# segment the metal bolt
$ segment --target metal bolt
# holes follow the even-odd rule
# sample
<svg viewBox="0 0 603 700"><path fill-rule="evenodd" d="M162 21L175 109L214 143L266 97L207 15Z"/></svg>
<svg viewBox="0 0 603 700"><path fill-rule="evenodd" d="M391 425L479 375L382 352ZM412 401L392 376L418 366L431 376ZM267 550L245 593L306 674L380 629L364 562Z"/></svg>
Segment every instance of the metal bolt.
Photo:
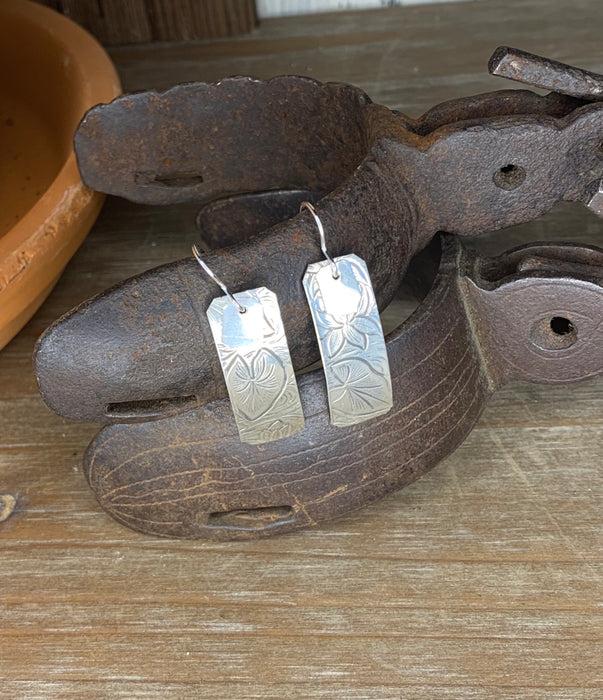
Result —
<svg viewBox="0 0 603 700"><path fill-rule="evenodd" d="M590 199L587 204L588 208L592 210L594 213L603 218L603 180L600 180L598 190L594 193Z"/></svg>

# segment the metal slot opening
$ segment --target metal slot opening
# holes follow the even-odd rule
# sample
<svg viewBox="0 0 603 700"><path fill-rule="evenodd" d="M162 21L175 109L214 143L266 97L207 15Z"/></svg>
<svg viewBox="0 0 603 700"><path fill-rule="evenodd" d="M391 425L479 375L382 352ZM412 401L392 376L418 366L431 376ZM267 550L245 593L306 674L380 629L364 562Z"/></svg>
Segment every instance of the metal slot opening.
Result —
<svg viewBox="0 0 603 700"><path fill-rule="evenodd" d="M163 174L158 174L150 172L139 172L135 174L135 182L140 185L157 185L174 188L191 187L198 185L204 182L203 176L198 173L182 172L178 172Z"/></svg>
<svg viewBox="0 0 603 700"><path fill-rule="evenodd" d="M248 530L262 529L292 520L295 516L295 512L292 506L269 506L255 508L213 512L209 514L207 524L212 527L234 528Z"/></svg>
<svg viewBox="0 0 603 700"><path fill-rule="evenodd" d="M197 397L193 395L184 396L112 403L107 406L105 415L109 418L124 419L149 418L162 416L191 409L197 405Z"/></svg>

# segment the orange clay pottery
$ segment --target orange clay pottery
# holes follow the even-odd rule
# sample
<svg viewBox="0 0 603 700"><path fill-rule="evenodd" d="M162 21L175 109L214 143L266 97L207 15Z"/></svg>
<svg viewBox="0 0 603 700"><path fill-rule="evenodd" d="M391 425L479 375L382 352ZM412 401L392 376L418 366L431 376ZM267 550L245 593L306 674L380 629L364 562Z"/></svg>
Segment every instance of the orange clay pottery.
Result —
<svg viewBox="0 0 603 700"><path fill-rule="evenodd" d="M99 212L104 197L84 186L80 179L72 143L75 130L86 110L97 103L110 101L121 92L119 80L110 58L92 36L70 20L50 9L26 0L0 0L0 64L3 68L0 89L0 349L4 346L25 324L48 295L69 260L88 232Z"/></svg>

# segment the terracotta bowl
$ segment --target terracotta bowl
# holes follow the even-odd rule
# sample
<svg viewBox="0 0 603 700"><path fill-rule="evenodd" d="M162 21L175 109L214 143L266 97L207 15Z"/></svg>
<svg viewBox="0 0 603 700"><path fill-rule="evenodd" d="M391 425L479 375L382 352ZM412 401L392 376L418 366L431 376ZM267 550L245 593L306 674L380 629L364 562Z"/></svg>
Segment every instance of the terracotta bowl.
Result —
<svg viewBox="0 0 603 700"><path fill-rule="evenodd" d="M80 179L72 144L75 129L87 109L96 104L109 101L120 93L120 83L109 57L95 40L79 26L52 10L25 0L0 0L0 64L4 67L0 83L0 349L4 346L25 324L50 292L68 261L89 231L100 209L104 197L84 186Z"/></svg>

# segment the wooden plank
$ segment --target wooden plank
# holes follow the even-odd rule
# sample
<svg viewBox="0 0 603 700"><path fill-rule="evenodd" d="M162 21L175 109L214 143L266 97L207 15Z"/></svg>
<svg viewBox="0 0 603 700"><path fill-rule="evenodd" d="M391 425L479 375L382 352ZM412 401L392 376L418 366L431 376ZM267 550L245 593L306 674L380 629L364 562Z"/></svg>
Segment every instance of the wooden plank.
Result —
<svg viewBox="0 0 603 700"><path fill-rule="evenodd" d="M146 0L74 0L48 0L43 3L61 12L88 30L105 45L150 42L153 37L152 27L147 9L147 4Z"/></svg>
<svg viewBox="0 0 603 700"><path fill-rule="evenodd" d="M251 700L281 700L287 697L302 697L307 700L398 700L402 697L418 700L457 700L461 697L467 700L490 700L495 697L511 700L600 700L600 689L538 687L482 686L438 686L422 684L403 689L396 685L355 685L352 692L340 686L330 687L324 684L308 683L297 689L303 695L293 696L287 694L291 692L291 684L265 683L260 688L235 680L226 687L219 683L195 682L189 683L168 681L155 683L132 680L120 681L110 679L100 682L78 681L20 681L3 683L3 688L8 697L27 698L34 700L47 700L50 696L70 700L80 700L83 692L89 698L111 698L129 700L133 698L195 700L201 697L208 697L214 700L233 700L233 698Z"/></svg>
<svg viewBox="0 0 603 700"><path fill-rule="evenodd" d="M384 6L393 4L393 0L258 0L257 5L259 15L263 18L305 14L310 13L322 13L337 10L355 10L379 8Z"/></svg>
<svg viewBox="0 0 603 700"><path fill-rule="evenodd" d="M169 0L146 0L153 27L153 38L157 41L188 41L198 39L223 37L243 34L252 30L256 24L254 0Z"/></svg>
<svg viewBox="0 0 603 700"><path fill-rule="evenodd" d="M187 41L237 35L251 31L256 23L255 5L254 0L37 0L61 12L86 28L104 44L108 45L140 43L154 41Z"/></svg>
<svg viewBox="0 0 603 700"><path fill-rule="evenodd" d="M513 385L496 394L469 439L441 465L408 488L339 521L290 536L247 543L181 542L144 537L122 527L101 512L83 478L80 458L98 426L57 418L40 402L31 368L31 353L37 335L60 314L102 289L149 267L188 255L195 237L195 205L160 208L138 206L109 198L98 222L48 300L19 336L0 353L0 492L17 496L16 512L0 525L0 696L24 698L179 698L308 700L491 700L597 700L601 695L601 523L603 439L603 378L576 386ZM599 5L593 0L577 0L571 5L534 0L492 1L266 21L251 37L215 42L111 48L127 90L163 88L182 80L216 80L230 74L304 73L321 79L359 83L374 99L416 114L444 99L506 86L485 74L485 60L496 44L507 42L601 71L600 34L593 20ZM474 244L489 254L532 240L568 240L602 245L603 223L575 204L565 204L535 223L480 237ZM390 322L409 309L398 304L390 310Z"/></svg>
<svg viewBox="0 0 603 700"><path fill-rule="evenodd" d="M223 684L233 682L256 684L269 674L271 681L295 689L296 697L305 697L304 689L317 683L340 688L368 685L383 672L399 685L401 693L409 692L413 685L448 685L453 668L457 685L511 685L513 677L525 677L528 673L534 685L547 688L579 686L589 687L584 678L594 678L600 669L600 658L591 640L556 640L504 639L464 638L462 645L453 639L411 638L396 639L386 636L373 639L358 635L334 645L331 635L305 636L308 654L299 655L300 637L277 634L267 638L265 643L251 635L214 635L206 638L191 634L186 630L170 635L168 644L165 635L124 633L117 628L105 627L79 638L78 646L70 644L74 633L60 634L46 633L35 657L27 656L32 637L11 636L9 653L5 656L12 670L8 680L19 680L27 674L30 679L39 681L50 676L55 680L101 680L118 665L127 677L136 677L141 671L140 657L145 660L142 666L147 680L160 683L168 674L189 683ZM93 663L97 672L81 674ZM66 644L71 652L65 655Z"/></svg>

